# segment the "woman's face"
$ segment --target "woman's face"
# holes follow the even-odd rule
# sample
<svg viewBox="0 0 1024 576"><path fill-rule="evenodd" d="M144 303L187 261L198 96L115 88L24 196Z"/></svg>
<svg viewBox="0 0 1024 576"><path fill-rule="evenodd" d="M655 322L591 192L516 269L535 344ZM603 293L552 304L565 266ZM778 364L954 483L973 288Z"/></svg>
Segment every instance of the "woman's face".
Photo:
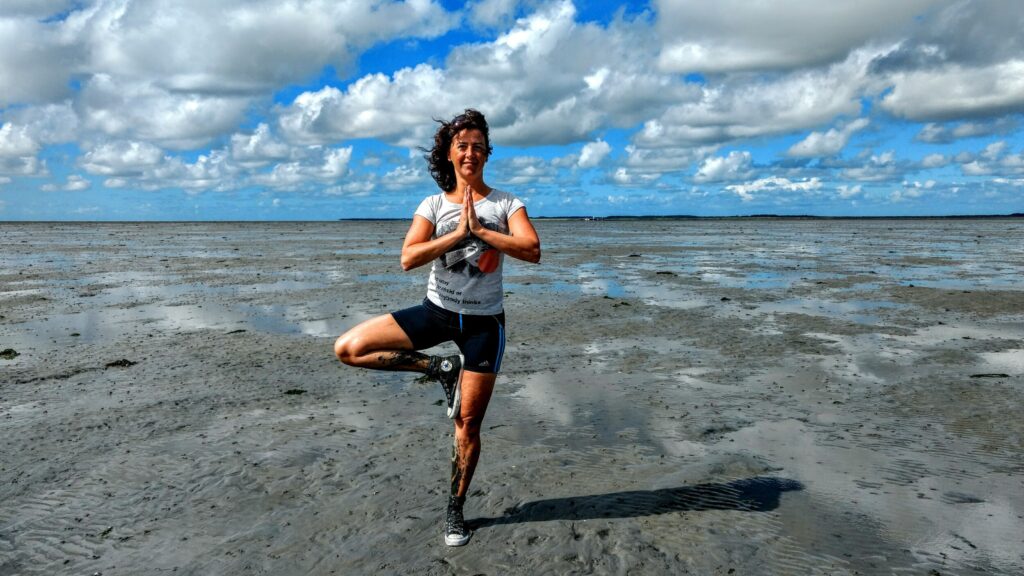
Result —
<svg viewBox="0 0 1024 576"><path fill-rule="evenodd" d="M463 129L453 137L449 153L450 160L453 164L456 173L461 175L465 178L478 178L482 176L483 169L487 159L487 144L486 139L480 130L474 129Z"/></svg>

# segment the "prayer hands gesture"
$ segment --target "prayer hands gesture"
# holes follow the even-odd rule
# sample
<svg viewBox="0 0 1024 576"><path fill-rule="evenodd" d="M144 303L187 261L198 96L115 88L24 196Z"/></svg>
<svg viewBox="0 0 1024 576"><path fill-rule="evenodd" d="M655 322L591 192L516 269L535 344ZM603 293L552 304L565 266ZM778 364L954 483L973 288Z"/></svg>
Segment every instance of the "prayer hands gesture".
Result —
<svg viewBox="0 0 1024 576"><path fill-rule="evenodd" d="M483 228L476 214L473 198L473 191L471 186L467 185L465 189L462 207L458 229L462 234L467 236L471 234L477 235Z"/></svg>

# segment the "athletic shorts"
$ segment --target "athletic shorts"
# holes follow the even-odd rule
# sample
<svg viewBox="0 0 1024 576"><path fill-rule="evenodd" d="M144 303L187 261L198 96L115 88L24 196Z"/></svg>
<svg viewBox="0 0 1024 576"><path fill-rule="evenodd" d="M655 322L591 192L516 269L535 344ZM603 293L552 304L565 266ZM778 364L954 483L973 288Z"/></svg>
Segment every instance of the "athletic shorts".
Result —
<svg viewBox="0 0 1024 576"><path fill-rule="evenodd" d="M491 373L498 373L501 363L505 346L505 317L503 312L496 315L476 315L462 314L446 310L425 299L421 305L411 307L392 313L393 317L412 342L415 350L423 350L447 341L453 341L464 356L464 369L472 372Z"/></svg>

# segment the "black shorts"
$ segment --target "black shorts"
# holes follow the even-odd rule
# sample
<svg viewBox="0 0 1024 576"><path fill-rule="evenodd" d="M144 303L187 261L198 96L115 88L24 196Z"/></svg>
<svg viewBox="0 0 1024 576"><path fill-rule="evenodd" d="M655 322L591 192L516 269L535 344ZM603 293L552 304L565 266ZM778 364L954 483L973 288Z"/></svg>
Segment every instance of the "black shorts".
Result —
<svg viewBox="0 0 1024 576"><path fill-rule="evenodd" d="M464 369L472 372L495 373L499 371L505 347L505 317L503 312L496 315L469 315L448 311L425 299L423 304L391 313L393 317L412 342L416 350L426 349L446 341L454 341L465 358Z"/></svg>

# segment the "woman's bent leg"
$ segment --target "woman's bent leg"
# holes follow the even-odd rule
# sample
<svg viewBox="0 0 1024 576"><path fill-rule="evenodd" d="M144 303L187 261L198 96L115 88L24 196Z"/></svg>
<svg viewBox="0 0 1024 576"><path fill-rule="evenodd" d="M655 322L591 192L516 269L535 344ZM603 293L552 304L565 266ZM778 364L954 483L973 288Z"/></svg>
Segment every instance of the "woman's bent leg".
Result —
<svg viewBox="0 0 1024 576"><path fill-rule="evenodd" d="M352 328L336 340L334 350L339 360L347 365L380 370L427 372L430 364L430 357L414 350L413 343L391 315L387 314L367 320Z"/></svg>

